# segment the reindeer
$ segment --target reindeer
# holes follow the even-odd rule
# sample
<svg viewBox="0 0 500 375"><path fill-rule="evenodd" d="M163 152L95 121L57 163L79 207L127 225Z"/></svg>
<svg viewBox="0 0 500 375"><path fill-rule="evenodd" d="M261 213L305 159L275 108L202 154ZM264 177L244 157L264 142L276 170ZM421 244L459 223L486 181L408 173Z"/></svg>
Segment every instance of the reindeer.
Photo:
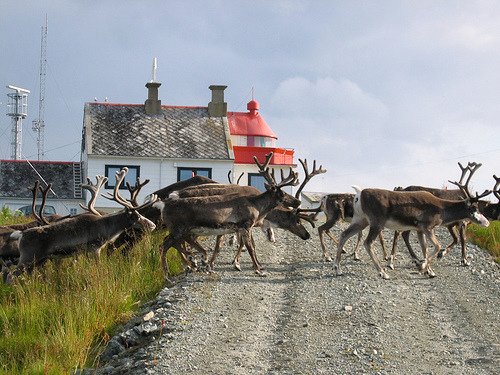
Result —
<svg viewBox="0 0 500 375"><path fill-rule="evenodd" d="M317 170L315 159L313 163L313 171L309 174L307 162L307 159L303 160L299 159L304 171L304 179L295 194L295 197L287 196L284 201L266 215L260 226L263 232L266 234L269 241L275 242L273 228L278 228L287 230L304 240L310 239L310 234L302 224L301 220L308 221L314 229L314 221L312 217L303 213L299 210L289 208L291 207L298 208L293 205L294 202L300 202L299 198L302 190L313 176L327 172L320 166ZM220 250L222 240L222 236L218 236L216 242L213 254L208 264L209 271L213 271L214 267L215 259ZM240 260L241 253L244 245L240 238L238 249L232 264L236 269L241 271ZM259 195L260 191L256 188L252 188L253 190L247 189L249 194ZM260 171L265 177L266 175L261 166ZM268 183L273 183L274 179L274 175L272 175L273 180L268 180ZM283 181L284 177L282 174L281 178Z"/></svg>
<svg viewBox="0 0 500 375"><path fill-rule="evenodd" d="M210 194L187 198L182 198L177 194L173 194L167 199L163 201L162 218L163 223L170 231L169 235L165 238L160 248L163 269L166 276L168 272L168 266L166 258L166 251L171 247L175 247L178 251L184 252L181 245L186 242L197 248L195 241L196 237L203 235L218 235L238 232L242 237L244 243L250 254L257 274L263 275L261 268L256 258L254 245L251 240L250 230L264 219L266 214L285 199L285 194L282 190L283 187L297 184L297 174L290 169L290 175L278 184L269 173L268 165L272 157L272 152L266 156L266 162L262 166L256 157L253 158L267 180L273 182L266 185L267 191L256 196L250 196L236 192L231 194L225 193L218 195ZM187 257L191 254L183 253Z"/></svg>
<svg viewBox="0 0 500 375"><path fill-rule="evenodd" d="M470 265L467 255L466 248L466 228L469 220L464 220L446 225L453 241L437 254L439 259L445 256L460 240L461 248L461 263L464 267ZM429 192L438 198L459 201L467 198L462 189L440 189L413 185L405 188L400 187L396 187L394 191L425 191ZM409 239L410 231L405 231L401 232L397 231L394 234L392 249L389 259L389 268L394 269L394 264L397 242L400 234L403 238L410 255L416 264L420 264L420 260L412 248ZM466 175L465 187L468 187L470 181L475 172L480 168L482 164L473 162L469 162L465 168L460 162L458 164L461 170L461 176L459 182L461 185ZM491 213L486 214L485 210L487 201L479 200L479 210L489 219L496 219Z"/></svg>
<svg viewBox="0 0 500 375"><path fill-rule="evenodd" d="M318 227L318 233L323 253L323 259L327 262L332 262L332 259L327 250L324 240L324 234L328 235L336 245L338 241L333 234L331 234L330 229L340 220L351 223L353 215L353 206L354 194L344 193L335 193L333 194L328 194L322 197L319 207L314 209L305 209L300 211L307 212L316 212L315 216L321 212L325 213L326 219L325 223ZM360 260L358 249L362 236L362 232L359 232L353 255L355 260ZM384 255L384 258L387 258L387 253L384 240L380 233L379 238Z"/></svg>
<svg viewBox="0 0 500 375"><path fill-rule="evenodd" d="M493 174L493 178L495 179L495 184L492 191L495 197L497 198L498 202L494 203L486 201L480 201L479 204L480 211L490 220L500 220L500 178Z"/></svg>
<svg viewBox="0 0 500 375"><path fill-rule="evenodd" d="M339 242L334 267L337 275L341 275L340 266L341 257L344 245L347 239L369 226L369 232L365 240L364 245L381 277L385 279L390 278L380 264L371 247L372 243L384 227L395 230L416 230L421 247L425 258L420 269L431 277L436 276L431 267L431 261L440 251L441 247L434 234L434 228L439 225L446 225L467 219L486 227L490 223L479 211L477 201L482 197L490 193L490 191L486 191L480 196L473 197L463 184L455 182L468 198L460 201L445 200L437 197L426 191L393 191L381 189L362 189L353 185L356 194L354 200L354 214L352 222L348 228L342 232ZM424 236L432 241L435 251L430 257L427 253L427 246Z"/></svg>
<svg viewBox="0 0 500 375"><path fill-rule="evenodd" d="M13 233L12 236L19 239L19 247L20 257L14 274L18 275L25 270L31 271L34 266L42 264L51 257L68 256L82 250L95 253L98 257L101 250L107 243L126 229L134 225L147 226L152 230L156 227L150 220L139 214L138 210L153 204L156 200L155 196L141 206L135 207L119 195L118 189L128 170L125 166L121 171L116 173L116 183L112 197L106 198L114 200L126 208L118 212L102 216L90 213L70 217L43 227L36 227Z"/></svg>
<svg viewBox="0 0 500 375"><path fill-rule="evenodd" d="M42 189L39 185L38 179L35 183L33 188L27 189L31 191L33 195L32 204L32 215L36 219L27 223L9 225L0 227L0 261L3 267L14 261L19 257L19 241L11 236L15 231L23 230L39 226L45 225L51 222L57 221L63 218L59 215L51 215L47 217L43 217L43 212L46 202L47 196L52 187L52 183L47 185L46 189ZM38 191L42 192L42 199L38 214L36 211L36 200Z"/></svg>

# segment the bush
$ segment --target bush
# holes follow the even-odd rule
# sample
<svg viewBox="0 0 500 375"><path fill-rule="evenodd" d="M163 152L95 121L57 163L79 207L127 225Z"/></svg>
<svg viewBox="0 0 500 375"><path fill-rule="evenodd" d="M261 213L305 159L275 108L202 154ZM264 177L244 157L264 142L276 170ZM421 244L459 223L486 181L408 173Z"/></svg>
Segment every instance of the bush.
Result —
<svg viewBox="0 0 500 375"><path fill-rule="evenodd" d="M0 211L0 225L5 225L21 223L29 221L29 218L24 217L19 211L11 211L7 206L3 206L1 210Z"/></svg>

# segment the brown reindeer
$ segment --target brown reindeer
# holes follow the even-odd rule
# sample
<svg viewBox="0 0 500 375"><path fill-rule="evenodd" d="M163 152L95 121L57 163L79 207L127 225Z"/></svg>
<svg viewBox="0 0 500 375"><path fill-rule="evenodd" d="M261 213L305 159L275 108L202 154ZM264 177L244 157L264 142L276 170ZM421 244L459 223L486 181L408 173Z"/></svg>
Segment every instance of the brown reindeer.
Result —
<svg viewBox="0 0 500 375"><path fill-rule="evenodd" d="M341 256L345 242L352 236L369 226L369 232L365 240L364 245L381 277L388 279L389 277L380 264L371 247L372 243L384 227L395 230L416 230L425 259L420 268L431 277L436 276L431 267L431 261L439 252L441 247L434 234L434 228L439 225L445 225L467 219L484 226L488 226L489 222L479 211L477 203L480 197L484 196L490 192L487 191L480 196L473 197L461 183L455 183L468 196L465 200L455 201L440 199L428 192L422 191L394 191L379 189L362 189L354 187L356 194L354 200L354 214L352 222L348 228L342 232L339 242L334 267L338 276L341 274L340 269ZM430 257L427 253L427 246L424 236L432 241L436 251Z"/></svg>
<svg viewBox="0 0 500 375"><path fill-rule="evenodd" d="M134 206L119 195L118 189L129 169L125 168L116 173L116 183L112 199L126 208L116 213L101 216L93 214L83 214L67 218L43 227L37 227L15 232L12 236L19 239L19 247L20 257L14 274L18 275L25 270L31 271L35 265L41 264L52 257L68 256L80 251L94 252L97 256L106 243L128 228L135 225L146 226L152 230L156 227L153 222L141 215L138 210L152 204L157 200L155 196L150 201L138 207Z"/></svg>

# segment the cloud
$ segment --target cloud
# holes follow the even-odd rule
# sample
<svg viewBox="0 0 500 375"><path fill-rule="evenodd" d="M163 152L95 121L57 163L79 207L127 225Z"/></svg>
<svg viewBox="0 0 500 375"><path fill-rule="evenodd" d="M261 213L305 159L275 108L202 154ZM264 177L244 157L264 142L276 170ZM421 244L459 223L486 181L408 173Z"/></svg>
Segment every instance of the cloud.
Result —
<svg viewBox="0 0 500 375"><path fill-rule="evenodd" d="M279 84L271 100L273 111L287 114L291 117L308 117L320 122L322 127L330 123L332 124L339 121L349 121L356 125L382 122L386 116L388 111L385 105L379 100L363 90L355 83L345 78L338 80L328 77L311 81L302 77L293 77L285 80Z"/></svg>

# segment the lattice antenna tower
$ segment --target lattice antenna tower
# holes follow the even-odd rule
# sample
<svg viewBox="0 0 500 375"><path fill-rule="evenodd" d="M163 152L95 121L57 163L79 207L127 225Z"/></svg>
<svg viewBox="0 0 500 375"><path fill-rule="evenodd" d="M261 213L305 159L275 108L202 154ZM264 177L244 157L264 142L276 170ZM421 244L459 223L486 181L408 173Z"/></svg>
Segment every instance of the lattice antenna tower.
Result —
<svg viewBox="0 0 500 375"><path fill-rule="evenodd" d="M44 136L45 124L44 118L45 112L45 86L46 80L47 58L47 54L46 50L47 46L47 42L48 20L46 15L45 26L41 26L41 44L39 80L39 97L38 118L32 121L32 130L37 133L37 152L38 160L43 160L45 155L44 150L44 142L45 134Z"/></svg>
<svg viewBox="0 0 500 375"><path fill-rule="evenodd" d="M22 150L22 121L27 115L27 98L30 91L13 85L5 86L15 92L11 93L8 93L8 105L7 103L8 110L7 115L12 117L11 146L11 160L20 160L22 155L21 148Z"/></svg>

